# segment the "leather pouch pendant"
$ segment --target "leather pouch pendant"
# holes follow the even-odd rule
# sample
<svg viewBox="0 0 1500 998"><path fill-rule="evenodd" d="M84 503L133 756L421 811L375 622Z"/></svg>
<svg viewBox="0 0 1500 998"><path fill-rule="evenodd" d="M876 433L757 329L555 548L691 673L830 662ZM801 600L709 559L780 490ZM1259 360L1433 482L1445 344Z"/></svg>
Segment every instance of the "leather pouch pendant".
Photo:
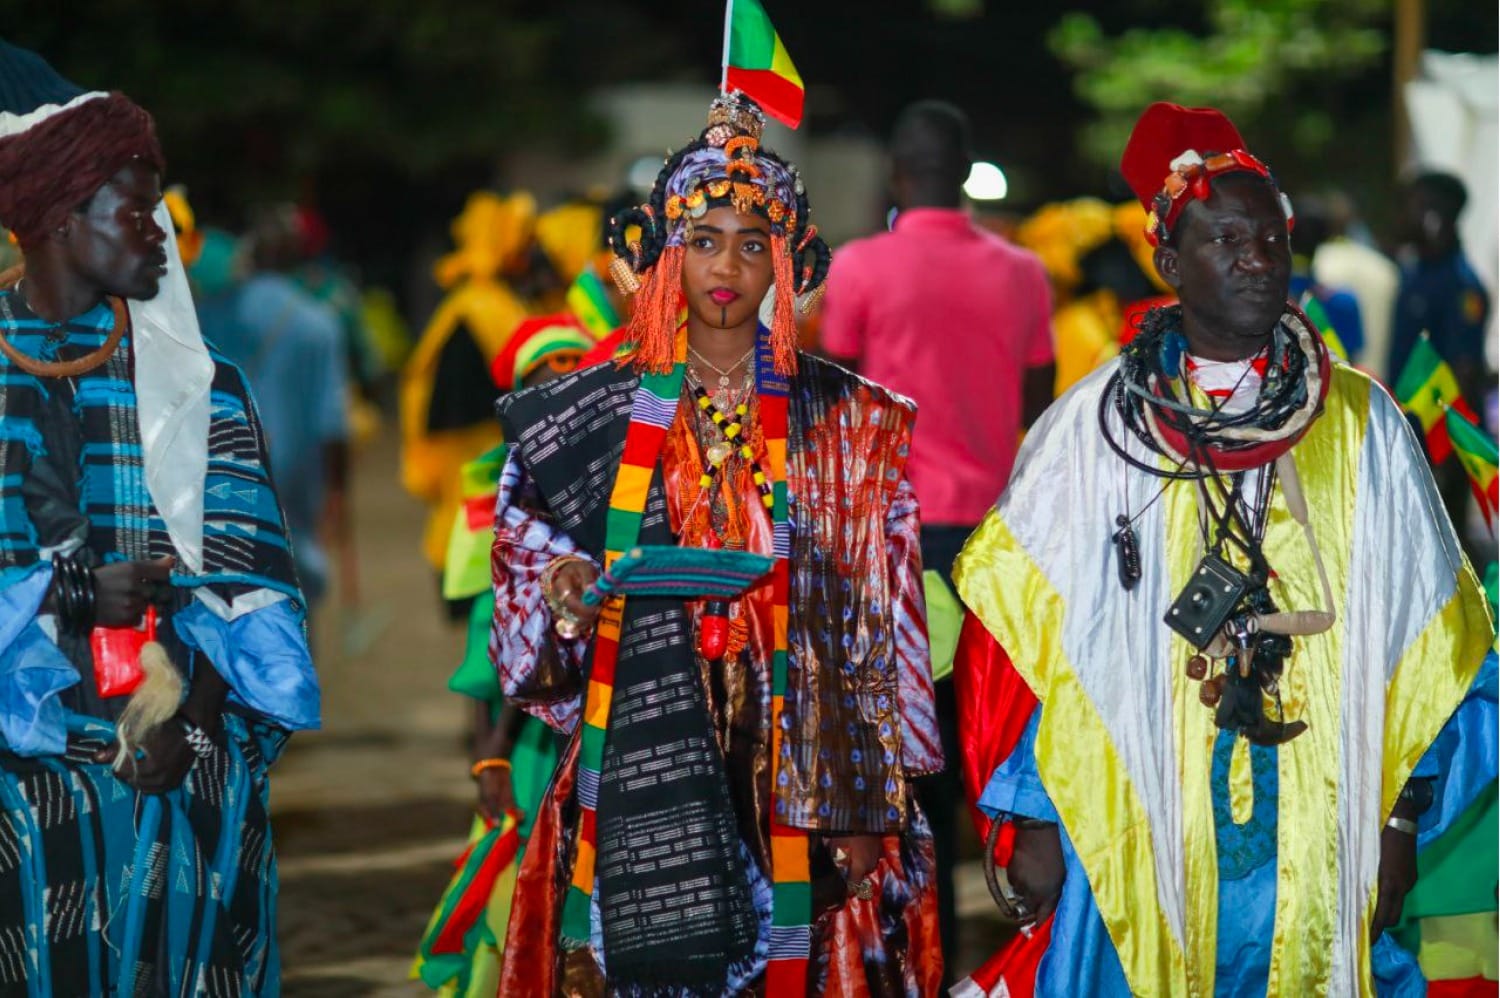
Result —
<svg viewBox="0 0 1500 998"><path fill-rule="evenodd" d="M1165 622L1197 650L1202 651L1226 623L1250 588L1251 579L1214 553L1209 553L1202 560L1165 616Z"/></svg>

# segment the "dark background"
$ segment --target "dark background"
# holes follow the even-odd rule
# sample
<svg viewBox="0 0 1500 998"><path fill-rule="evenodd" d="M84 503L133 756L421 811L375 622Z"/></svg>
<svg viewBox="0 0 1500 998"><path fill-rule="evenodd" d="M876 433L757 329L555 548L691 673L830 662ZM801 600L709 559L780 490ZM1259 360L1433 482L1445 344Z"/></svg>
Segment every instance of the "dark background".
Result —
<svg viewBox="0 0 1500 998"><path fill-rule="evenodd" d="M598 86L642 79L703 83L706 97L718 76L724 9L716 0L574 0L549 5L488 0L246 0L89 1L7 8L6 39L40 51L81 86L124 90L155 114L169 162L169 181L186 183L202 224L239 225L246 209L268 198L292 198L317 206L331 223L337 251L373 280L394 285L412 247L442 231L470 189L503 183L507 152L541 145L567 156L608 140L611 124L584 111L583 96ZM1081 152L1079 135L1098 115L1075 91L1075 71L1049 47L1049 36L1067 11L1090 13L1107 36L1167 27L1205 36L1213 31L1213 0L1121 0L1060 5L990 1L763 0L809 88L806 128L815 135L847 129L883 138L903 104L922 97L948 98L974 119L978 155L1002 163L1013 182L1007 210L1025 211L1047 200L1090 194L1120 197L1107 165ZM1380 234L1396 170L1392 113L1393 5L1361 0L1266 0L1266 7L1305 8L1312 24L1357 22L1385 35L1383 51L1354 70L1292 74L1255 105L1235 110L1236 122L1290 191L1335 183L1352 191ZM1496 4L1464 0L1425 0L1426 47L1493 53L1500 25ZM1323 130L1291 127L1309 115Z"/></svg>

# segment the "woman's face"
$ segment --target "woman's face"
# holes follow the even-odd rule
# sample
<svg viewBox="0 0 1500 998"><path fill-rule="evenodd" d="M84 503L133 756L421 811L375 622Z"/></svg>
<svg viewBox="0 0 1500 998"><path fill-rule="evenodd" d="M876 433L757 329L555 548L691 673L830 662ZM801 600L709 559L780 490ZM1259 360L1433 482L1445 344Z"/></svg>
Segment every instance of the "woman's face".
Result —
<svg viewBox="0 0 1500 998"><path fill-rule="evenodd" d="M773 281L772 246L769 222L760 216L739 214L730 205L711 209L695 222L686 243L682 271L682 285L690 315L701 324L717 329L735 329L756 321L760 304Z"/></svg>

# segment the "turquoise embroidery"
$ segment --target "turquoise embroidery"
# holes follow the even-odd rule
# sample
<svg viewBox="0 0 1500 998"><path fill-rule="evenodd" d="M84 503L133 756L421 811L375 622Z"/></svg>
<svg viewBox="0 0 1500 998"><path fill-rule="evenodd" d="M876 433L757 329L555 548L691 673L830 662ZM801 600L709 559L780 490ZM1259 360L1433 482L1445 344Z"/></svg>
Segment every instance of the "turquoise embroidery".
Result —
<svg viewBox="0 0 1500 998"><path fill-rule="evenodd" d="M1279 785L1277 752L1274 746L1249 745L1253 800L1251 816L1244 824L1236 824L1233 818L1230 794L1230 768L1237 735L1233 730L1219 730L1214 746L1210 783L1220 879L1239 880L1276 857L1277 798Z"/></svg>

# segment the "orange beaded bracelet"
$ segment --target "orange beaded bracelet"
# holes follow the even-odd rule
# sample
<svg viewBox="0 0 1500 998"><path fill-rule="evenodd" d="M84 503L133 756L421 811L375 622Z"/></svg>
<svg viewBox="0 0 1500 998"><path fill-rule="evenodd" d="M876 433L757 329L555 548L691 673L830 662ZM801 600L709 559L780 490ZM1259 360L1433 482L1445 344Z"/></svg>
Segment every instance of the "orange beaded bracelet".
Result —
<svg viewBox="0 0 1500 998"><path fill-rule="evenodd" d="M511 764L508 759L500 758L487 758L476 761L471 767L471 777L476 779L485 771L498 768L511 769Z"/></svg>

